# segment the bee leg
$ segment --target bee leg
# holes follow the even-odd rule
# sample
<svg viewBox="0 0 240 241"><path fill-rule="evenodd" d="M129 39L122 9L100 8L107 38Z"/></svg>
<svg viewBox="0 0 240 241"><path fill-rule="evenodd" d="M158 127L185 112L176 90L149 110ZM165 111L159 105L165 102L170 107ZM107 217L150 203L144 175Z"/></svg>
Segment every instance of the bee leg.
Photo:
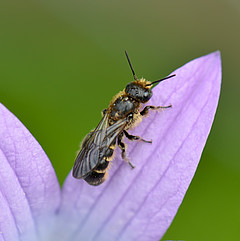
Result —
<svg viewBox="0 0 240 241"><path fill-rule="evenodd" d="M149 141L145 140L139 136L130 135L127 131L123 130L124 133L127 138L132 141L137 140L142 141L148 143L152 143L152 140Z"/></svg>
<svg viewBox="0 0 240 241"><path fill-rule="evenodd" d="M117 143L122 152L121 155L123 160L127 162L131 167L132 168L134 168L135 167L126 156L126 148L125 143L122 142L123 133L122 135L121 133L118 137Z"/></svg>
<svg viewBox="0 0 240 241"><path fill-rule="evenodd" d="M170 108L173 106L171 105L167 106L147 106L139 113L143 116L147 114L148 114L149 110L150 109L154 110L161 109Z"/></svg>

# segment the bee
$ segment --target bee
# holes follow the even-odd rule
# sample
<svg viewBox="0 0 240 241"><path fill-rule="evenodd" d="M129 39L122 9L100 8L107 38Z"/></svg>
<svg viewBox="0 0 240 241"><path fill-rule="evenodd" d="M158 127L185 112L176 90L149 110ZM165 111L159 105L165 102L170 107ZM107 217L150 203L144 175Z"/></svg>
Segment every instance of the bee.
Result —
<svg viewBox="0 0 240 241"><path fill-rule="evenodd" d="M141 110L142 105L149 101L153 94L151 88L155 84L167 79L171 78L176 75L171 75L162 79L152 82L147 81L143 78L139 79L136 76L127 53L125 50L126 57L133 75L134 81L130 82L123 91L119 93L113 98L108 107L102 111L102 118L97 127L86 136L83 141L79 152L77 155L72 172L73 177L79 179L84 179L89 184L95 186L102 184L106 180L108 168L113 156L117 144L121 150L121 156L133 169L134 166L128 159L126 155L126 145L122 140L124 136L132 141L136 140L148 143L152 143L152 141L148 141L138 136L131 135L126 131L130 128L136 125L142 118L148 114L149 110L155 110L172 107L171 105L165 106L151 106L153 105L146 106Z"/></svg>

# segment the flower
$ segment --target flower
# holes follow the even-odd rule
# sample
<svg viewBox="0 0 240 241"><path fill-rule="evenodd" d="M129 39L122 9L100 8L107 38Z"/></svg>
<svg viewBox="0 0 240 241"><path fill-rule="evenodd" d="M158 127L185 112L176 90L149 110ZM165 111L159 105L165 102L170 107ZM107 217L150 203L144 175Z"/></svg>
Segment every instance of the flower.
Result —
<svg viewBox="0 0 240 241"><path fill-rule="evenodd" d="M95 187L89 185L82 180L76 180L69 174L61 190L51 163L38 143L20 121L0 103L0 236L0 240L11 241L47 241L54 240L63 241L114 240L129 241L133 240L144 241L159 240L170 225L181 203L197 167L213 121L219 99L221 80L221 61L219 52L215 52L194 60L173 72L177 76L158 85L153 90L153 96L148 105L167 105L172 104L172 108L166 109L159 112L151 112L132 133L139 135L146 139L152 139L152 144L125 141L130 145L127 152L130 159L136 167L133 171L126 163L121 160L118 150L109 173L109 177L102 185Z"/></svg>

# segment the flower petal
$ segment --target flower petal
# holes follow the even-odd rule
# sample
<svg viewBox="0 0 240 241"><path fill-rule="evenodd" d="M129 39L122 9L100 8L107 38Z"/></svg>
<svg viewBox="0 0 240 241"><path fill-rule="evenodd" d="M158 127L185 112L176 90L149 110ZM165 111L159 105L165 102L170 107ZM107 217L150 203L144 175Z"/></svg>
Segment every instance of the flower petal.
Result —
<svg viewBox="0 0 240 241"><path fill-rule="evenodd" d="M151 112L136 129L130 133L141 136L145 139L153 139L153 144L138 142L131 143L126 140L124 141L130 145L127 151L129 158L136 167L132 171L128 164L122 161L118 150L107 181L100 186L94 187L90 186L82 180L74 180L70 174L66 180L63 189L63 201L59 212L65 219L69 213L73 221L68 223L71 229L72 234L69 233L69 240L132 240L146 241L153 240L158 240L162 237L172 221L181 203L197 167L213 121L219 97L221 80L221 66L220 53L216 52L192 61L175 71L176 77L159 84L153 91L154 93L149 105L167 105L172 104L172 108L159 112Z"/></svg>
<svg viewBox="0 0 240 241"><path fill-rule="evenodd" d="M0 221L0 230L3 234L6 240L18 240L10 233L12 232L19 236L19 240L29 240L33 241L39 235L40 229L44 224L41 220L49 219L50 215L56 211L60 202L60 188L53 168L49 160L39 144L18 119L1 104L0 105L0 178L0 205L6 205L4 220ZM5 217L8 221L10 225L3 229L2 225L5 225ZM8 235L15 238L6 238ZM3 214L1 213L1 219L3 218ZM15 229L11 228L15 225Z"/></svg>

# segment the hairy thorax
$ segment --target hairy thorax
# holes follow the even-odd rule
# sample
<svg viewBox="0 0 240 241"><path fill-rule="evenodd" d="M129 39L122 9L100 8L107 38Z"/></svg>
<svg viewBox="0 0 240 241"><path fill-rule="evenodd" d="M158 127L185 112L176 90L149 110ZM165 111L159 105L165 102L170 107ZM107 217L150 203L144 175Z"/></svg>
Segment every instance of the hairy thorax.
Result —
<svg viewBox="0 0 240 241"><path fill-rule="evenodd" d="M133 120L135 116L138 115L140 103L133 98L129 96L125 95L122 95L115 99L114 102L111 103L109 107L110 112L109 113L109 124L111 125L117 121L125 118L130 114L133 114Z"/></svg>

